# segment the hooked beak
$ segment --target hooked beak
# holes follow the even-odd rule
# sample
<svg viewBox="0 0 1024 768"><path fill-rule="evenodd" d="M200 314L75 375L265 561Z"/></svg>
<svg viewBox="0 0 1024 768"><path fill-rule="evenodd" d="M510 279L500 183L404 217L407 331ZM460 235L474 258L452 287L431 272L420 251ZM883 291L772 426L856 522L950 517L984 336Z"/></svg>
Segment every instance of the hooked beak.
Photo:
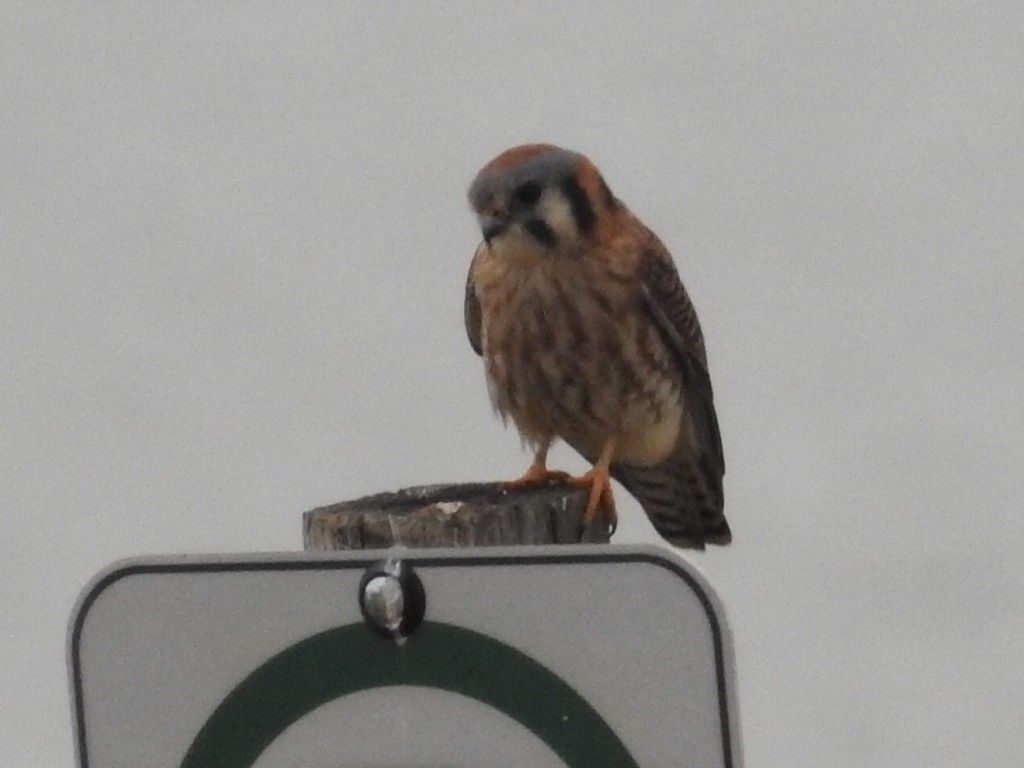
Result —
<svg viewBox="0 0 1024 768"><path fill-rule="evenodd" d="M489 246L493 239L503 233L507 228L507 223L499 219L492 217L480 217L480 224L483 237Z"/></svg>

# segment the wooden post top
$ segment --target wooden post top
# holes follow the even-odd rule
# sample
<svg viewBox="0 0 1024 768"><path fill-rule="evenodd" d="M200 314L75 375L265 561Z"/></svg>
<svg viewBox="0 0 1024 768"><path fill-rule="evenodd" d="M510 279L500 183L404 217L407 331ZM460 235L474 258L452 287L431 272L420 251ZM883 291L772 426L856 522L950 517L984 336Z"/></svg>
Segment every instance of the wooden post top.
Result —
<svg viewBox="0 0 1024 768"><path fill-rule="evenodd" d="M509 490L499 483L478 483L411 487L320 507L303 513L304 548L308 551L324 551L385 548L397 545L412 547L446 547L594 543L608 543L610 534L600 516L581 532L580 521L587 499L586 490L553 483Z"/></svg>

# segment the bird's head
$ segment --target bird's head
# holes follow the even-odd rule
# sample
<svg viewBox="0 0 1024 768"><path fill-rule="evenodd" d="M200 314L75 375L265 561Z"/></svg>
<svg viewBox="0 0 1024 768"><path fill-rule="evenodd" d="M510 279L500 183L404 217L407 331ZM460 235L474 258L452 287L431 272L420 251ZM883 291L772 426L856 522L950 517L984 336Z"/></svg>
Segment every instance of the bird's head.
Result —
<svg viewBox="0 0 1024 768"><path fill-rule="evenodd" d="M577 252L596 233L603 218L619 205L594 165L582 155L547 144L533 144L515 147L500 154L481 169L470 187L468 195L470 204L476 214L485 241L500 252L507 248L547 253Z"/></svg>

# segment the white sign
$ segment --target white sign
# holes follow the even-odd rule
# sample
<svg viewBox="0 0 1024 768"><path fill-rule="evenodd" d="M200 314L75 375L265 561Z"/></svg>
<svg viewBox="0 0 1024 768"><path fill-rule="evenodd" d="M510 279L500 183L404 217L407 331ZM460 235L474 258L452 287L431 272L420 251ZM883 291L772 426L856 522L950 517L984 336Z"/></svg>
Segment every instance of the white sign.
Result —
<svg viewBox="0 0 1024 768"><path fill-rule="evenodd" d="M137 559L118 563L96 577L80 598L70 624L69 660L79 768L199 768L483 766L490 768L615 768L739 767L741 763L731 641L721 607L705 580L686 562L663 549L582 545L505 549L364 551L333 555L285 554Z"/></svg>

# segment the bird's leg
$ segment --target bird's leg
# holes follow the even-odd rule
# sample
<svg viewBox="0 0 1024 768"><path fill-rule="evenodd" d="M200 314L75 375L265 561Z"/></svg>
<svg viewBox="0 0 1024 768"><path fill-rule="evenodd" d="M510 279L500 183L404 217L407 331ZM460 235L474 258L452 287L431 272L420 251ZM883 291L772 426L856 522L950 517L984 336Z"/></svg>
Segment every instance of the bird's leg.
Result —
<svg viewBox="0 0 1024 768"><path fill-rule="evenodd" d="M549 482L562 482L570 479L568 473L550 470L546 468L547 454L553 438L548 438L538 445L532 463L525 473L519 478L503 483L502 486L507 490L531 486Z"/></svg>
<svg viewBox="0 0 1024 768"><path fill-rule="evenodd" d="M588 501L580 525L581 530L589 526L600 509L605 522L613 534L617 526L617 515L612 490L609 469L616 443L614 436L606 442L597 461L591 470L579 477L568 478L567 483L573 487L589 488Z"/></svg>

